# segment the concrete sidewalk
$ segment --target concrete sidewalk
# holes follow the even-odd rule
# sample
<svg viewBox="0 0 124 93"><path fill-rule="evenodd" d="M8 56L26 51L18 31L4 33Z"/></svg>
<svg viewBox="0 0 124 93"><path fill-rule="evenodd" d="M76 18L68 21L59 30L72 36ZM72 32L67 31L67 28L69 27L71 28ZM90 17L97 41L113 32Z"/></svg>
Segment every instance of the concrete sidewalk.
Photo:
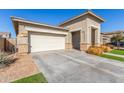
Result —
<svg viewBox="0 0 124 93"><path fill-rule="evenodd" d="M103 53L105 54L113 56L121 57L124 58L124 55L115 54L111 53Z"/></svg>

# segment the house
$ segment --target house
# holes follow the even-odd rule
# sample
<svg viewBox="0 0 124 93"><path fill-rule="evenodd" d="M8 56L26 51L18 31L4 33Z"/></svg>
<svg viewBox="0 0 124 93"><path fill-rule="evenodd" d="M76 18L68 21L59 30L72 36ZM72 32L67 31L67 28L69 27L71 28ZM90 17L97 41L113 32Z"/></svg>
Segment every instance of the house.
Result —
<svg viewBox="0 0 124 93"><path fill-rule="evenodd" d="M0 32L0 38L10 38L11 36L10 32Z"/></svg>
<svg viewBox="0 0 124 93"><path fill-rule="evenodd" d="M72 48L77 49L83 51L87 50L89 47L93 45L98 46L101 44L101 23L104 22L104 19L103 19L90 11L88 11L80 15L70 19L64 22L58 26L53 26L35 22L30 21L20 18L15 17L11 17L15 30L17 38L17 44L18 52L21 53L26 53L35 52L52 50L65 49L67 50Z"/></svg>
<svg viewBox="0 0 124 93"><path fill-rule="evenodd" d="M123 37L124 35L124 31L122 30L117 30L119 31L114 31L101 33L102 37L102 40L103 44L111 43L111 38L117 35L118 34L122 34Z"/></svg>

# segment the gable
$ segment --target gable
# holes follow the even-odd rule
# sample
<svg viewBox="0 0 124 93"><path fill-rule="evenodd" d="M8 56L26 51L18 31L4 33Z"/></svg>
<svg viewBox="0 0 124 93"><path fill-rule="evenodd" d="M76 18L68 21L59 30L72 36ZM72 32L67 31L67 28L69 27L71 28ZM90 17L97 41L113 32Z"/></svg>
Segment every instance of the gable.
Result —
<svg viewBox="0 0 124 93"><path fill-rule="evenodd" d="M99 23L104 22L104 19L103 19L90 11L88 11L78 16L74 17L69 20L66 21L59 25L61 27L63 27L71 24L82 20L85 19L90 16L94 18L95 19L97 20L95 21L101 22Z"/></svg>

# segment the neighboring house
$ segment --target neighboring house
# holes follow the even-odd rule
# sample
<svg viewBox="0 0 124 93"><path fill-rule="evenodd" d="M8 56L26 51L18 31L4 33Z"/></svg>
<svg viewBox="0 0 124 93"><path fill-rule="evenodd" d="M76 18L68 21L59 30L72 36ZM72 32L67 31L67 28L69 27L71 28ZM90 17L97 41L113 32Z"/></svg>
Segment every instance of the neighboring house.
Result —
<svg viewBox="0 0 124 93"><path fill-rule="evenodd" d="M13 17L11 17L15 30L17 38L17 44L18 52L21 53L26 53L35 52L52 50L65 49L72 49L72 48L81 50L82 51L86 50L91 46L93 45L98 46L101 44L101 23L104 22L104 19L96 15L90 11L88 11L84 13L69 20L61 24L57 27L58 26L52 26L35 22L30 21L19 18Z"/></svg>
<svg viewBox="0 0 124 93"><path fill-rule="evenodd" d="M0 38L10 38L11 36L12 35L8 32L0 32Z"/></svg>
<svg viewBox="0 0 124 93"><path fill-rule="evenodd" d="M122 34L123 37L124 35L124 30L120 30L116 31L108 32L101 33L102 37L102 40L103 44L111 43L111 38L117 35L118 34Z"/></svg>

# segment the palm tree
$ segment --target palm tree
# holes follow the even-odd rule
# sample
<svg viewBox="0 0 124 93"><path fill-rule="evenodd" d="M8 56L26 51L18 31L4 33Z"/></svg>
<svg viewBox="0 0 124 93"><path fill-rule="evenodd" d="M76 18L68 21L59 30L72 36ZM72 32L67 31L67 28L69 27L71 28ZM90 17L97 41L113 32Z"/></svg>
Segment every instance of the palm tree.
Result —
<svg viewBox="0 0 124 93"><path fill-rule="evenodd" d="M116 35L111 38L111 42L116 42L117 44L117 48L120 49L120 43L123 39L124 41L124 38L123 33L120 33Z"/></svg>

